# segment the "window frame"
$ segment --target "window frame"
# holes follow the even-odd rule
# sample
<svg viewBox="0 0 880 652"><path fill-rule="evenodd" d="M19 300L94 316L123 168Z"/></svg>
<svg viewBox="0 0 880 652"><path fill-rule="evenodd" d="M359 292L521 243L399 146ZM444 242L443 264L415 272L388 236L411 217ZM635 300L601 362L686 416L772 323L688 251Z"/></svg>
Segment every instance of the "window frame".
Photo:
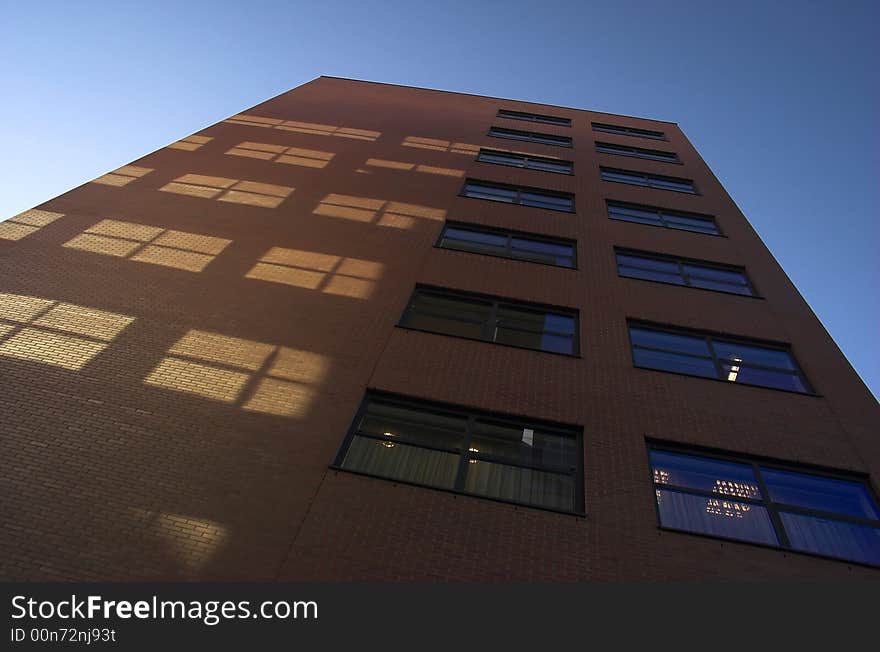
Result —
<svg viewBox="0 0 880 652"><path fill-rule="evenodd" d="M656 140L668 141L669 139L665 132L638 128L634 127L627 127L592 121L591 126L592 130L598 132L651 139Z"/></svg>
<svg viewBox="0 0 880 652"><path fill-rule="evenodd" d="M573 138L569 136L562 136L550 133L521 130L504 127L491 126L486 135L489 137L526 142L549 146L554 146L566 148L573 148ZM548 139L555 142L549 142L541 139Z"/></svg>
<svg viewBox="0 0 880 652"><path fill-rule="evenodd" d="M569 239L480 224L450 220L446 220L434 245L435 248L464 253L482 255L520 262L525 262L563 269L574 270L578 269L577 241ZM557 245L570 245L572 249L572 266L559 265L515 256L447 247L442 244L447 228L455 228L477 232L503 236L507 237L505 251L512 251L512 240L516 238L525 239Z"/></svg>
<svg viewBox="0 0 880 652"><path fill-rule="evenodd" d="M574 176L574 165L573 161L517 152L512 152L481 147L475 159L476 162L492 165L497 165L548 173ZM543 161L560 164L567 164L569 168L568 171L558 171L535 167L531 167L527 164L530 160ZM522 159L522 165L518 165L511 163L501 163L494 161L488 161L481 158L484 153L491 155L500 155L518 159Z"/></svg>
<svg viewBox="0 0 880 652"><path fill-rule="evenodd" d="M613 167L600 166L600 180L604 182L619 183L656 190L661 190L693 195L702 195L693 179L672 176ZM646 180L645 184L615 179L605 178L604 174L605 172L629 175L635 177L640 177ZM688 190L665 187L651 184L652 180L663 180L683 184L687 183L691 186L692 190Z"/></svg>
<svg viewBox="0 0 880 652"><path fill-rule="evenodd" d="M402 329L502 346L544 354L562 356L568 358L581 358L580 332L580 317L578 309L521 300L425 284L417 283L410 294L395 327ZM494 334L488 337L488 330L492 324L498 324L498 312L500 308L511 308L525 311L542 312L573 318L572 353L567 353L524 346L496 340ZM421 291L456 299L485 302L491 303L488 318L482 322L470 322L481 324L481 337L475 337L424 329L408 325L405 323L415 297Z"/></svg>
<svg viewBox="0 0 880 652"><path fill-rule="evenodd" d="M329 467L333 470L421 488L562 514L585 517L584 465L584 427L541 419L466 407L454 404L423 399L375 389L368 387ZM440 487L428 484L392 478L378 474L344 468L342 464L355 436L360 436L360 425L370 403L374 400L407 408L433 412L466 419L466 425L461 445L459 464L454 488ZM560 433L574 440L576 448L576 465L567 471L574 481L574 510L566 510L470 492L457 487L465 481L467 465L471 459L554 473L563 475L562 467L542 467L517 464L506 458L496 457L483 453L476 455L470 450L474 432L473 424L478 420L489 421L521 427L534 427L546 432ZM374 436L368 437L380 441L391 441ZM427 446L419 445L428 450L436 450ZM437 448L446 452L454 452L441 448Z"/></svg>
<svg viewBox="0 0 880 652"><path fill-rule="evenodd" d="M487 201L500 204L522 207L532 209L547 210L572 214L576 213L575 194L559 191L548 190L536 187L512 184L501 182L470 178L466 178L459 193L458 197ZM571 200L571 209L553 208L542 206L536 206L522 203L521 199L522 193L528 193ZM496 189L512 191L516 193L514 200L509 202L483 197L475 197L467 194L467 187L472 184L476 184Z"/></svg>
<svg viewBox="0 0 880 652"><path fill-rule="evenodd" d="M527 121L536 123L567 127L572 127L572 119L535 113L518 111L507 109L499 108L496 117L500 118Z"/></svg>
<svg viewBox="0 0 880 652"><path fill-rule="evenodd" d="M677 153L663 150L656 150L632 146L622 145L600 141L594 141L597 153L603 154L623 156L645 160L678 165L683 165ZM612 151L602 150L603 147L615 150L623 150L621 151ZM653 155L659 155L668 155L668 158L661 158Z"/></svg>
<svg viewBox="0 0 880 652"><path fill-rule="evenodd" d="M645 438L648 473L657 520L658 529L716 540L727 541L814 557L872 568L880 567L867 563L793 548L779 513L783 512L872 527L880 529L880 518L874 520L773 501L760 470L780 471L854 483L862 485L874 502L874 506L880 508L880 497L874 487L868 474L834 469L806 463L802 464L783 461L772 458L727 451L702 446L678 444L649 436ZM750 466L762 498L728 496L727 500L761 507L765 509L779 544L775 545L694 531L663 525L656 495L657 490L669 491L695 496L717 499L726 495L699 489L655 482L651 451L686 455L704 459Z"/></svg>
<svg viewBox="0 0 880 652"><path fill-rule="evenodd" d="M705 235L715 237L726 237L714 216L674 209L667 209L661 207L605 198L607 218L615 221L658 228L663 228L699 235ZM626 208L648 212L652 212L657 214L659 224L653 224L624 219L612 216L609 209L613 207ZM678 216L689 219L710 222L716 229L715 233L678 228L674 226L670 226L665 218L665 214L674 217Z"/></svg>
<svg viewBox="0 0 880 652"><path fill-rule="evenodd" d="M615 261L619 277L640 281L657 283L678 287L682 287L756 299L765 299L758 292L752 280L744 266L733 265L660 253L614 246ZM679 274L684 281L683 285L655 279L649 279L633 276L628 276L620 272L620 264L617 260L618 254L655 260L677 264ZM746 286L752 293L744 294L717 289L692 285L690 281L691 274L684 270L684 265L698 266L723 271L741 273L746 282Z"/></svg>
<svg viewBox="0 0 880 652"><path fill-rule="evenodd" d="M632 362L634 368L664 373L670 373L692 378L718 381L730 385L736 385L784 392L803 396L822 397L816 391L794 354L790 344L769 341L741 336L659 323L628 317L626 322ZM787 353L794 364L794 370L746 362L745 366L776 372L782 371L797 376L806 389L801 391L740 381L727 380L722 367L725 360L717 355L712 344L714 340L720 343L731 343ZM670 369L661 369L638 364L635 358L635 350L637 346L642 349L711 361L716 371L716 377L703 376ZM649 330L705 340L710 356L706 356L659 347L648 347L633 344L631 331L633 327L645 330Z"/></svg>

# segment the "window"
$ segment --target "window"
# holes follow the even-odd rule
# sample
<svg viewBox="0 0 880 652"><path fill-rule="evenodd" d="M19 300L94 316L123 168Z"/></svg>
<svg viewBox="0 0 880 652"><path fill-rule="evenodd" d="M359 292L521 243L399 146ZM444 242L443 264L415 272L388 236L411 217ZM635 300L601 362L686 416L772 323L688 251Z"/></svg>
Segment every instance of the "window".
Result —
<svg viewBox="0 0 880 652"><path fill-rule="evenodd" d="M576 311L556 308L549 309L539 305L517 302L452 290L417 286L401 319L400 326L413 329L555 353L574 355L578 353L578 323Z"/></svg>
<svg viewBox="0 0 880 652"><path fill-rule="evenodd" d="M802 393L813 393L803 374L786 346L772 345L739 338L730 338L682 329L660 328L636 322L629 322L629 330L635 366L723 380L730 382L773 388Z"/></svg>
<svg viewBox="0 0 880 652"><path fill-rule="evenodd" d="M572 142L571 137L536 132L532 132L496 127L491 127L488 135L494 137L544 144L565 147L572 147Z"/></svg>
<svg viewBox="0 0 880 652"><path fill-rule="evenodd" d="M523 112L501 109L497 113L497 117L512 119L563 126L571 126L572 121L568 118Z"/></svg>
<svg viewBox="0 0 880 652"><path fill-rule="evenodd" d="M751 296L756 296L743 268L656 254L616 249L616 259L619 275L627 277L706 289Z"/></svg>
<svg viewBox="0 0 880 652"><path fill-rule="evenodd" d="M593 130L602 132L639 137L662 140L666 140L664 132L627 127L618 126L602 123L593 122L592 125Z"/></svg>
<svg viewBox="0 0 880 652"><path fill-rule="evenodd" d="M866 480L851 476L812 471L730 455L698 455L659 445L651 447L650 456L656 501L661 527L761 544L867 564L880 565L880 509Z"/></svg>
<svg viewBox="0 0 880 652"><path fill-rule="evenodd" d="M571 268L575 268L575 242L471 224L453 223L446 223L438 242L439 247Z"/></svg>
<svg viewBox="0 0 880 652"><path fill-rule="evenodd" d="M596 148L598 152L658 161L674 163L679 163L679 159L676 153L635 147L629 147L600 142L596 141Z"/></svg>
<svg viewBox="0 0 880 652"><path fill-rule="evenodd" d="M694 213L690 213L649 206L613 201L606 201L608 214L610 219L688 231L713 235L720 235L720 231L713 217Z"/></svg>
<svg viewBox="0 0 880 652"><path fill-rule="evenodd" d="M696 190L692 180L640 172L600 167L602 180L642 186L659 189L695 194Z"/></svg>
<svg viewBox="0 0 880 652"><path fill-rule="evenodd" d="M566 174L571 174L573 165L571 161L543 157L518 153L481 149L476 160L483 162L522 168Z"/></svg>
<svg viewBox="0 0 880 652"><path fill-rule="evenodd" d="M574 194L549 191L541 189L468 179L465 184L462 194L467 197L495 201L532 207L567 212L574 212Z"/></svg>
<svg viewBox="0 0 880 652"><path fill-rule="evenodd" d="M424 402L368 393L355 418L353 425L334 463L338 468L404 482L565 512L583 512L582 435L580 429Z"/></svg>

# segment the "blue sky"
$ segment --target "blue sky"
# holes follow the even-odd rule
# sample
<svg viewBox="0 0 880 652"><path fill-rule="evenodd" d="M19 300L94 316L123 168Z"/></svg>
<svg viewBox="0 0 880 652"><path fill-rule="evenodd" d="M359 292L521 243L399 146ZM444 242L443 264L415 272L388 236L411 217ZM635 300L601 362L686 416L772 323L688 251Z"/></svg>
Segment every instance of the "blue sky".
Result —
<svg viewBox="0 0 880 652"><path fill-rule="evenodd" d="M875 1L703 2L472 1L468 2L266 2L13 2L3 1L0 28L0 128L5 155L0 156L0 219L9 217L181 137L322 74L528 100L679 122L875 395L880 394L880 356L876 344L880 314L880 210L878 39L880 4Z"/></svg>

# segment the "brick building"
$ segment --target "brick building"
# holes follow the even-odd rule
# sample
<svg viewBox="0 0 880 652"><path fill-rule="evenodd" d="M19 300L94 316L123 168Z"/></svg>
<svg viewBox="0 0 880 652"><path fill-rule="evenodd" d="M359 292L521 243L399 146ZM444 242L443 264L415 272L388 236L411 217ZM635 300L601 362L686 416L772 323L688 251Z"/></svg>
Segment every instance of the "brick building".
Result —
<svg viewBox="0 0 880 652"><path fill-rule="evenodd" d="M877 403L677 124L501 99L321 77L0 223L0 575L3 579L570 580L811 577L876 579L880 558L880 520L875 489L880 470Z"/></svg>

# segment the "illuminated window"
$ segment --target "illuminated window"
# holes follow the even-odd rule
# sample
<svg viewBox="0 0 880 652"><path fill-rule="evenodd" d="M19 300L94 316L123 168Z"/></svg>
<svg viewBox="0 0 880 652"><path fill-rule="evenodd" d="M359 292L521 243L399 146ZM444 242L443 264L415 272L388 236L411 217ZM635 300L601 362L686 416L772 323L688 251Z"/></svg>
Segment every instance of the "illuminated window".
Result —
<svg viewBox="0 0 880 652"><path fill-rule="evenodd" d="M408 483L565 512L583 512L582 433L577 428L496 415L461 408L369 393L362 404L333 465L342 469Z"/></svg>
<svg viewBox="0 0 880 652"><path fill-rule="evenodd" d="M621 249L616 249L616 259L619 275L626 277L750 296L756 295L743 268L658 254Z"/></svg>
<svg viewBox="0 0 880 652"><path fill-rule="evenodd" d="M444 248L571 268L575 266L576 247L574 242L566 240L479 225L451 222L447 222L438 241L438 246Z"/></svg>
<svg viewBox="0 0 880 652"><path fill-rule="evenodd" d="M29 210L12 217L7 220L0 223L0 239L12 240L15 241L20 240L37 231L41 228L64 216L64 214L41 210Z"/></svg>
<svg viewBox="0 0 880 652"><path fill-rule="evenodd" d="M567 118L532 113L501 109L497 113L497 117L548 124L563 126L571 126L572 120Z"/></svg>
<svg viewBox="0 0 880 652"><path fill-rule="evenodd" d="M481 149L477 158L478 161L488 163L528 169L566 174L571 174L573 165L572 161L544 157L527 154L485 149Z"/></svg>
<svg viewBox="0 0 880 652"><path fill-rule="evenodd" d="M714 218L710 216L655 207L608 200L606 202L609 219L686 231L713 235L721 235Z"/></svg>
<svg viewBox="0 0 880 652"><path fill-rule="evenodd" d="M474 198L558 211L569 212L574 212L574 195L570 194L522 186L515 186L507 184L468 179L462 192L465 197Z"/></svg>
<svg viewBox="0 0 880 652"><path fill-rule="evenodd" d="M596 146L597 152L665 162L678 163L679 159L676 153L650 149L646 149L635 147L630 147L600 142L596 142Z"/></svg>
<svg viewBox="0 0 880 652"><path fill-rule="evenodd" d="M629 328L634 363L638 367L718 379L734 383L773 388L802 393L812 393L810 386L787 346L769 344L748 339L720 336L687 329L661 327L630 321Z"/></svg>
<svg viewBox="0 0 880 652"><path fill-rule="evenodd" d="M516 302L458 291L436 288L416 287L400 322L402 327L548 352L576 355L578 351L578 320L576 311L555 308L551 310L536 304Z"/></svg>
<svg viewBox="0 0 880 652"><path fill-rule="evenodd" d="M650 452L656 501L661 527L762 544L880 566L880 510L866 478L822 472L730 455L691 454L672 447L654 445Z"/></svg>
<svg viewBox="0 0 880 652"><path fill-rule="evenodd" d="M593 122L592 125L593 130L602 132L653 139L664 140L666 139L664 132L636 128L619 126L602 123Z"/></svg>
<svg viewBox="0 0 880 652"><path fill-rule="evenodd" d="M559 136L552 134L537 132L533 132L497 127L491 127L488 134L489 136L494 137L564 147L572 147L572 138L567 136Z"/></svg>
<svg viewBox="0 0 880 652"><path fill-rule="evenodd" d="M623 183L658 189L696 194L696 189L692 180L655 174L601 167L601 178L605 181Z"/></svg>

